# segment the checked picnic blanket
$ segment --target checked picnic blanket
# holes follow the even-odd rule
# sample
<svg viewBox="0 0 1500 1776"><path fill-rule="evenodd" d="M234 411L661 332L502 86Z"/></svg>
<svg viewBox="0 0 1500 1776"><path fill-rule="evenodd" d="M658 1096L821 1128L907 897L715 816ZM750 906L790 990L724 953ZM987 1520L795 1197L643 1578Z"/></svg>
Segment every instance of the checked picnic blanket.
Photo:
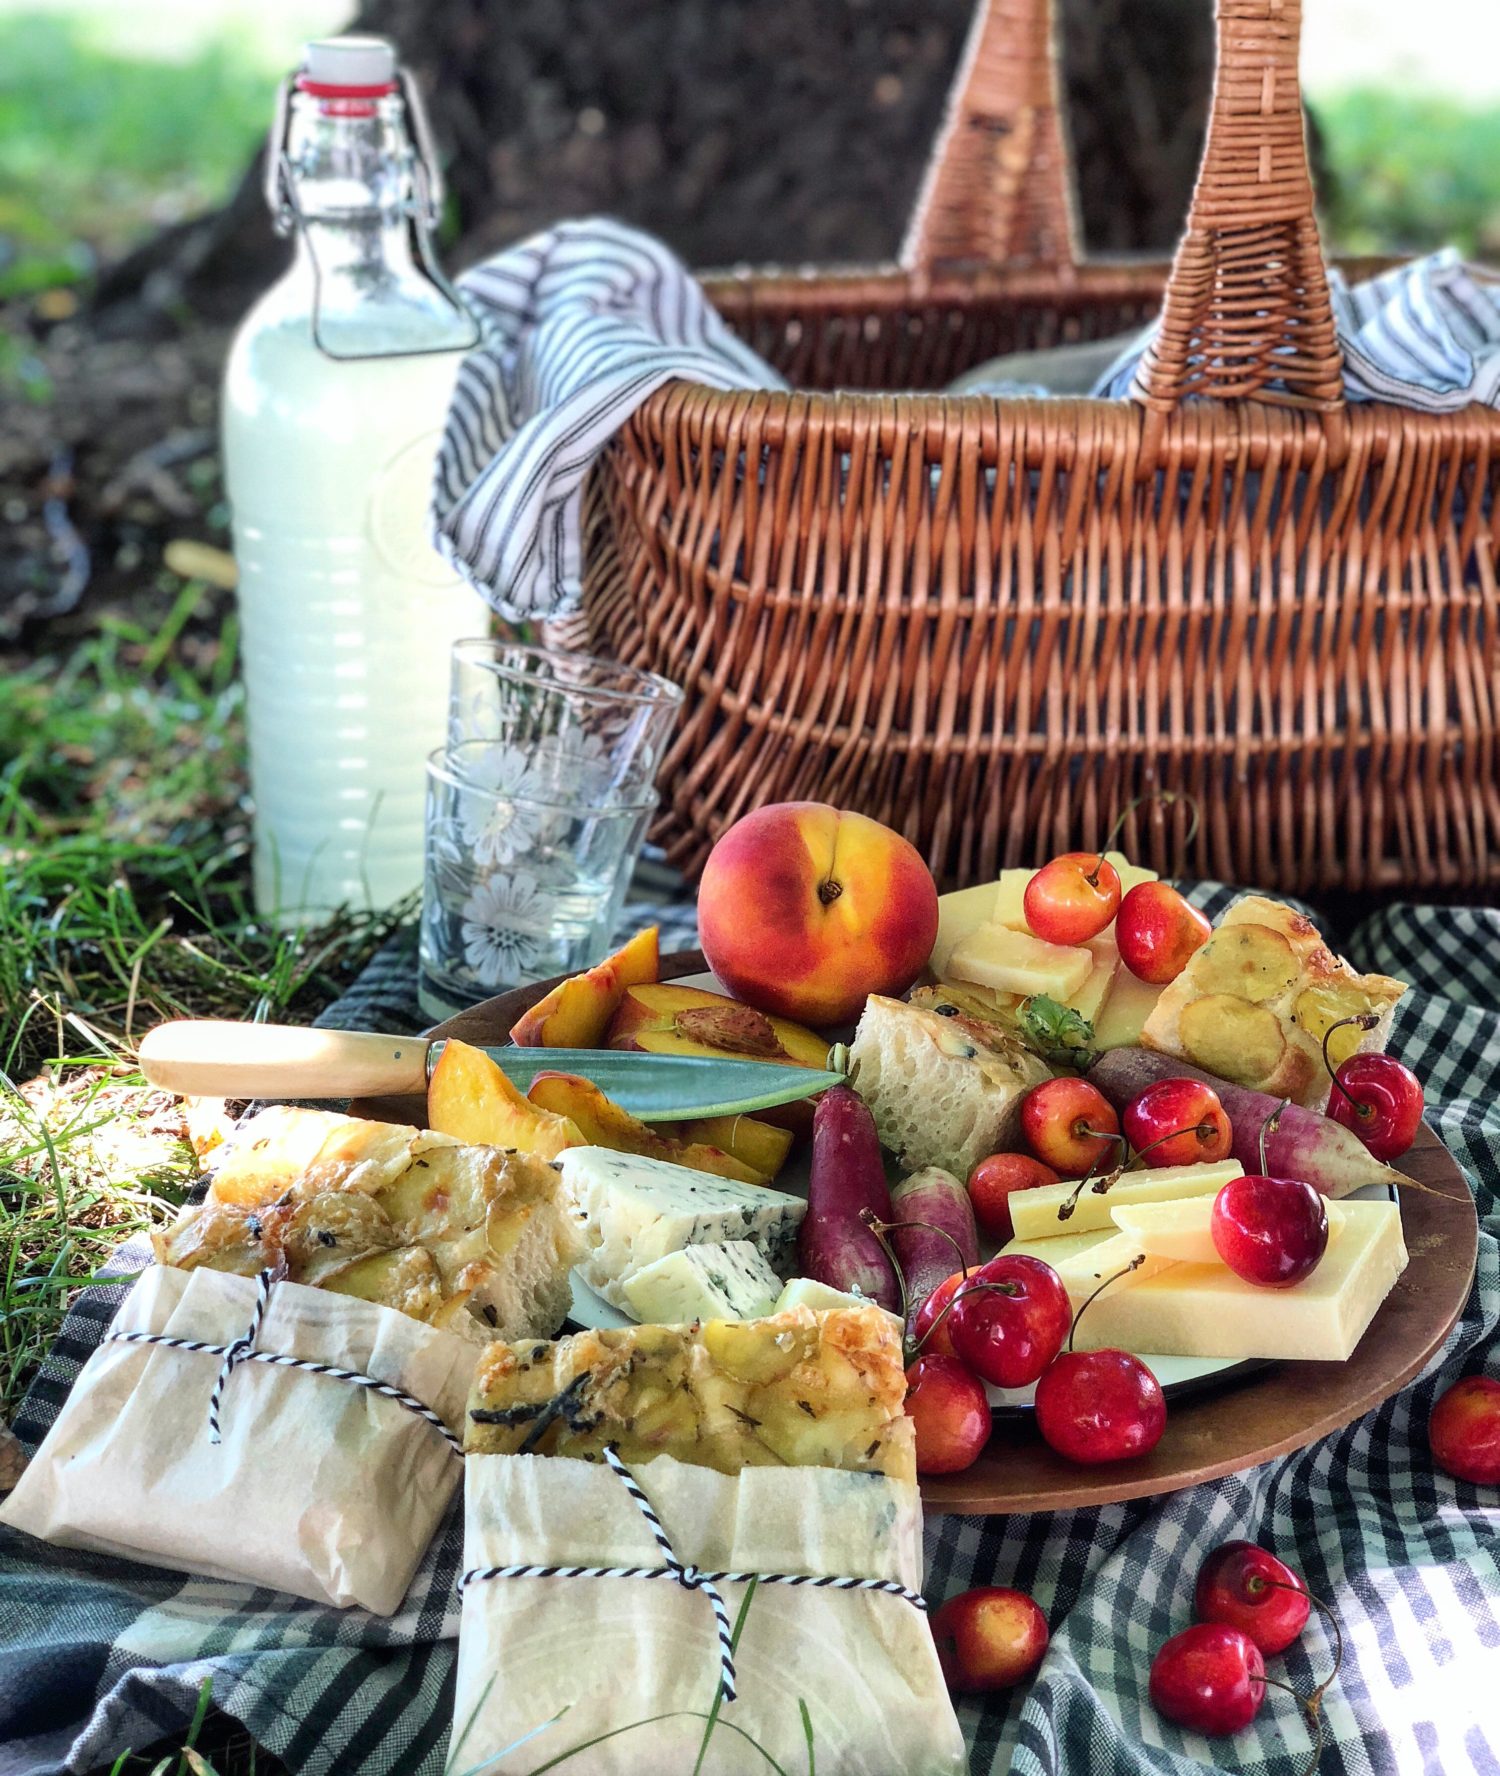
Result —
<svg viewBox="0 0 1500 1776"><path fill-rule="evenodd" d="M1295 1776L1308 1762L1310 1737L1296 1702L1272 1690L1255 1724L1235 1738L1204 1741L1161 1722L1146 1702L1147 1673L1156 1646L1190 1621L1192 1584L1202 1555L1222 1540L1243 1536L1269 1545L1338 1610L1347 1649L1342 1675L1326 1697L1325 1776L1500 1773L1500 1708L1494 1700L1500 1641L1500 1498L1433 1471L1423 1429L1435 1396L1462 1373L1496 1365L1500 1314L1500 911L1395 906L1368 920L1342 944L1357 965L1410 980L1391 1045L1426 1081L1429 1116L1475 1187L1482 1227L1476 1288L1445 1350L1412 1385L1365 1418L1297 1455L1159 1501L1017 1518L935 1518L927 1529L927 1595L934 1601L977 1584L1014 1584L1034 1594L1052 1625L1052 1643L1037 1678L1015 1694L960 1706L975 1775L1182 1776L1207 1768L1264 1776ZM186 1726L206 1678L215 1702L297 1772L437 1776L445 1767L452 1702L461 1536L456 1510L434 1543L400 1614L388 1619L321 1608L279 1594L63 1551L0 1529L0 1776L91 1771ZM83 1290L15 1428L30 1449L37 1444L124 1294L121 1283ZM416 1028L414 946L398 939L322 1021L348 1027ZM1315 1614L1301 1640L1272 1669L1306 1693L1330 1671L1333 1647ZM691 909L669 908L664 948L691 942ZM1215 915L1233 899L1229 890L1202 884L1193 897ZM121 1250L122 1274L147 1261L143 1249ZM655 914L627 906L632 930Z"/></svg>

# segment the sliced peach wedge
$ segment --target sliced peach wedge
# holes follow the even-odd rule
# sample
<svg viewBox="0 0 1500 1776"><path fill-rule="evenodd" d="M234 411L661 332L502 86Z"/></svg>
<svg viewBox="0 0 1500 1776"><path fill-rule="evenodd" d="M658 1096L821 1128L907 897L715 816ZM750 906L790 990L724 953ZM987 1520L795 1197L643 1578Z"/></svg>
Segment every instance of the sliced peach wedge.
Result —
<svg viewBox="0 0 1500 1776"><path fill-rule="evenodd" d="M445 1043L430 1077L428 1088L428 1118L431 1128L467 1143L505 1147L554 1160L564 1149L588 1144L585 1136L567 1116L557 1114L524 1098L493 1060L480 1049L451 1038Z"/></svg>
<svg viewBox="0 0 1500 1776"><path fill-rule="evenodd" d="M631 1116L589 1080L559 1072L544 1072L534 1078L527 1094L531 1106L581 1131L588 1144L662 1160L744 1183L765 1184L768 1175L716 1146L674 1139Z"/></svg>
<svg viewBox="0 0 1500 1776"><path fill-rule="evenodd" d="M766 1061L822 1069L827 1065L829 1044L810 1030L787 1019L766 1015L726 996L708 990L669 984L648 983L629 986L623 993L604 1036L609 1048L663 1054Z"/></svg>
<svg viewBox="0 0 1500 1776"><path fill-rule="evenodd" d="M587 971L563 981L523 1014L510 1031L511 1040L521 1047L591 1048L602 1046L606 1030L627 989L659 980L659 932L655 925L637 935L615 953Z"/></svg>

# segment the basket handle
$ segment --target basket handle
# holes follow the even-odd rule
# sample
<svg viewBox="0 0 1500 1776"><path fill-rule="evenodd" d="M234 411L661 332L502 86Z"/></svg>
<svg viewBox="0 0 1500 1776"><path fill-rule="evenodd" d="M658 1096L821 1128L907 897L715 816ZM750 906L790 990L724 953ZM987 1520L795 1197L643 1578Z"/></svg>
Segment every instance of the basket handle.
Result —
<svg viewBox="0 0 1500 1776"><path fill-rule="evenodd" d="M1080 259L1071 159L1061 111L1053 0L981 0L949 94L947 109L901 250L900 264L918 279L956 265L1023 264L1056 273L1066 283Z"/></svg>
<svg viewBox="0 0 1500 1776"><path fill-rule="evenodd" d="M1166 416L1189 394L1227 401L1248 398L1321 413L1331 447L1341 447L1347 435L1342 364L1314 207L1298 71L1302 0L1217 0L1217 68L1206 143L1187 223L1167 284L1159 329L1138 368L1131 395L1148 409L1147 456Z"/></svg>

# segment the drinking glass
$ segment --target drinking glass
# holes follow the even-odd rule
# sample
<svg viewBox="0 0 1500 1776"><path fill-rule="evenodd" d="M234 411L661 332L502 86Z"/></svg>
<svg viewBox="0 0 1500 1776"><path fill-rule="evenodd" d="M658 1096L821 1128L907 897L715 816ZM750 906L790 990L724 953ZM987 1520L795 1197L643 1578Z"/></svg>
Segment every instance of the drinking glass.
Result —
<svg viewBox="0 0 1500 1776"><path fill-rule="evenodd" d="M425 1014L437 1020L523 982L578 970L598 960L612 936L657 797L644 763L615 780L606 799L582 786L563 758L525 760L488 740L470 740L433 751L428 759L423 903L420 933L419 1000Z"/></svg>
<svg viewBox="0 0 1500 1776"><path fill-rule="evenodd" d="M579 796L602 805L639 774L653 781L682 704L683 692L664 677L592 656L488 639L468 639L453 644L448 731L449 748L482 739L534 770L567 778Z"/></svg>

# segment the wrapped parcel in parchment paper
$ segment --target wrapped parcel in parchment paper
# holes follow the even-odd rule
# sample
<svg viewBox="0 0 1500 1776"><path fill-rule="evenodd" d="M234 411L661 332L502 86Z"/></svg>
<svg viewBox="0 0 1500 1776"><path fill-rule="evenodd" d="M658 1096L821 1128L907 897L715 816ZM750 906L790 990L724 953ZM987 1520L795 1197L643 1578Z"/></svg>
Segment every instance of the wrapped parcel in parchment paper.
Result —
<svg viewBox="0 0 1500 1776"><path fill-rule="evenodd" d="M256 1361L238 1362L225 1385L219 1412L221 1443L210 1441L209 1406L222 1358L161 1346L106 1342L91 1356L23 1479L0 1508L0 1521L61 1545L87 1548L192 1573L252 1582L339 1607L358 1605L382 1615L396 1611L461 1475L462 1460L438 1429L398 1402L346 1381ZM400 1388L458 1430L480 1346L381 1306L284 1281L274 1286L255 1347L348 1369ZM220 1272L156 1267L141 1274L111 1330L154 1333L228 1346L247 1332L257 1299L256 1280Z"/></svg>
<svg viewBox="0 0 1500 1776"><path fill-rule="evenodd" d="M714 1614L706 1596L669 1578L560 1577L469 1580L463 1598L453 1742L459 1769L485 1768L488 1776L518 1776L601 1734L683 1710L684 1715L617 1734L573 1760L591 1776L662 1776L692 1769L722 1670ZM770 1766L742 1732L791 1772L809 1766L799 1700L809 1709L819 1776L948 1776L966 1769L965 1751L924 1613L898 1595L760 1584L752 1598L735 1659L738 1699L723 1706L703 1776L764 1776ZM632 1468L680 1560L703 1569L891 1579L916 1592L921 1582L921 1512L916 1485L883 1474L822 1468L754 1467L731 1476L663 1456ZM661 1566L662 1554L623 1481L604 1463L555 1456L469 1454L465 1466L466 1570L516 1565ZM737 1618L747 1587L720 1586L730 1621Z"/></svg>

